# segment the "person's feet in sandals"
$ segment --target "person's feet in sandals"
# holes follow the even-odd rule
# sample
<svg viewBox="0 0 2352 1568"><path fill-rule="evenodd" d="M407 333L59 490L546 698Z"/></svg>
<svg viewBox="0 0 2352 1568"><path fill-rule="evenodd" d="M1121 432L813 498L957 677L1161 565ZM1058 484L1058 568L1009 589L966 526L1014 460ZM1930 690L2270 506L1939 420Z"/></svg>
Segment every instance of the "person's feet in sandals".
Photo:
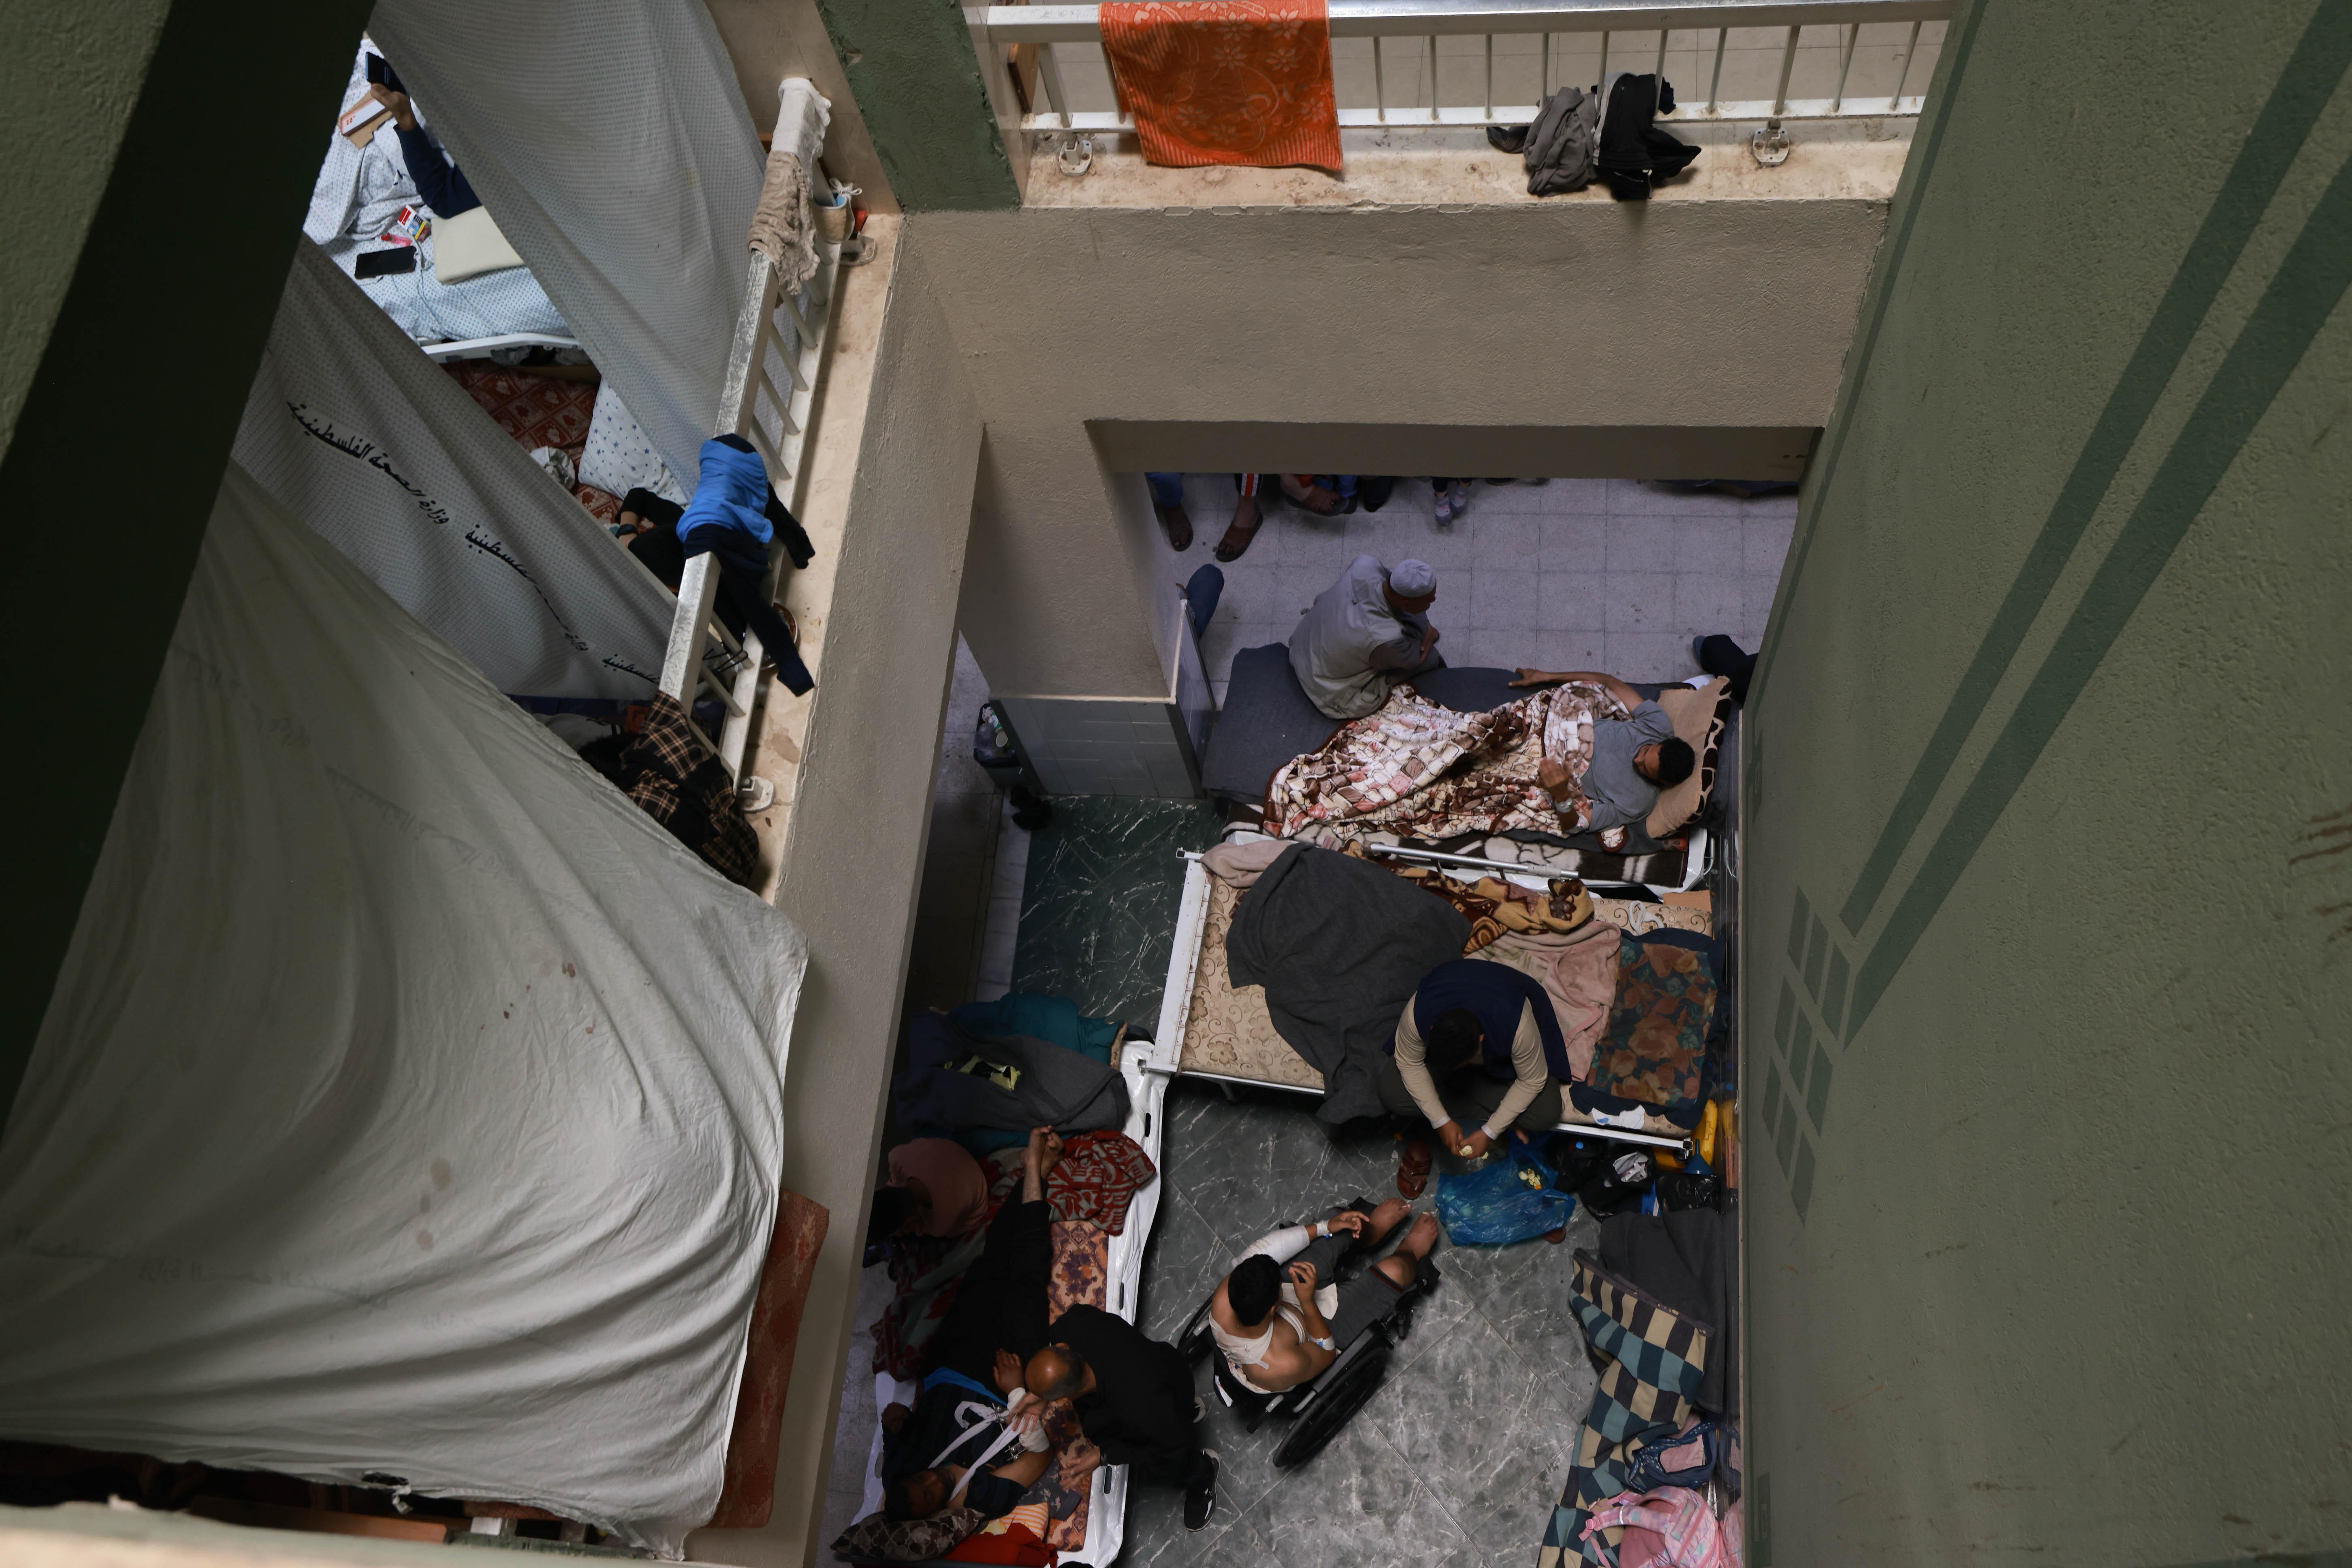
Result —
<svg viewBox="0 0 2352 1568"><path fill-rule="evenodd" d="M1239 559L1247 551L1263 523L1263 513L1258 497L1245 494L1239 499L1232 522L1213 551L1215 557L1221 563L1231 563Z"/></svg>
<svg viewBox="0 0 2352 1568"><path fill-rule="evenodd" d="M1343 510L1342 499L1334 491L1312 481L1311 477L1302 479L1286 474L1280 477L1284 494L1294 503L1312 513L1322 516L1339 515Z"/></svg>
<svg viewBox="0 0 2352 1568"><path fill-rule="evenodd" d="M1425 1191L1434 1154L1434 1144L1431 1140L1416 1138L1408 1142L1398 1169L1396 1183L1398 1192L1405 1200L1416 1199Z"/></svg>
<svg viewBox="0 0 2352 1568"><path fill-rule="evenodd" d="M1171 548L1179 552L1188 550L1193 542L1194 531L1187 512L1181 505L1154 504L1157 516Z"/></svg>

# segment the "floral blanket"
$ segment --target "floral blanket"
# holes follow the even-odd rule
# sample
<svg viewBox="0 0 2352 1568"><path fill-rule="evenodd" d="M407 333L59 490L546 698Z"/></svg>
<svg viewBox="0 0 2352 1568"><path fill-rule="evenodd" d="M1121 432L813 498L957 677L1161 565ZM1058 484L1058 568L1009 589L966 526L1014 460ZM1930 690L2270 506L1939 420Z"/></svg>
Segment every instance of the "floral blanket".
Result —
<svg viewBox="0 0 2352 1568"><path fill-rule="evenodd" d="M1517 830L1566 836L1580 829L1591 815L1589 804L1574 790L1558 809L1537 780L1538 763L1547 758L1565 763L1572 780L1580 781L1592 758L1593 725L1600 719L1624 717L1625 710L1600 686L1570 682L1485 712L1458 712L1424 700L1410 684L1399 684L1377 711L1342 726L1323 746L1284 765L1270 782L1264 807L1265 830L1283 837L1308 837L1329 844L1374 830L1430 842Z"/></svg>
<svg viewBox="0 0 2352 1568"><path fill-rule="evenodd" d="M1608 1026L1596 1046L1589 1081L1593 1088L1622 1099L1668 1107L1693 1106L1701 1094L1701 1070L1718 993L1706 952L1670 938L1624 941L1620 947L1617 988Z"/></svg>

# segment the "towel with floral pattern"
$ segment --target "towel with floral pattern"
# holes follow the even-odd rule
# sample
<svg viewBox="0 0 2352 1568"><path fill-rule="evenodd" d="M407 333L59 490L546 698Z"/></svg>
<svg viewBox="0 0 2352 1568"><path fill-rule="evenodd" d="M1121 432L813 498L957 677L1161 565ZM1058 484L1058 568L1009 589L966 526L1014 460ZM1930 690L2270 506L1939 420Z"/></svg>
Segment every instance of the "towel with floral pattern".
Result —
<svg viewBox="0 0 2352 1568"><path fill-rule="evenodd" d="M1058 1451L1058 1460L1040 1479L1037 1491L1047 1504L1052 1520L1045 1534L1046 1543L1061 1552L1076 1552L1086 1543L1092 1469L1099 1461L1099 1451L1087 1442L1068 1401L1055 1401L1045 1414L1045 1431ZM1105 1306L1108 1300L1108 1233L1092 1224L1056 1222L1052 1226L1054 1262L1048 1289L1049 1321L1075 1305Z"/></svg>
<svg viewBox="0 0 2352 1568"><path fill-rule="evenodd" d="M1699 1100L1706 1044L1714 1018L1717 991L1706 938L1663 931L1645 938L1629 936L1620 946L1617 990L1607 1029L1596 1046L1590 1082L1593 1089L1623 1099L1668 1107L1692 1106Z"/></svg>
<svg viewBox="0 0 2352 1568"><path fill-rule="evenodd" d="M1559 761L1579 782L1592 760L1595 721L1624 716L1624 707L1599 685L1570 682L1490 710L1463 713L1428 702L1409 683L1395 686L1380 710L1341 727L1323 746L1284 765L1270 781L1264 806L1265 828L1279 837L1309 839L1331 847L1374 830L1429 842L1521 830L1564 837L1580 829L1591 815L1590 804L1574 789L1557 808L1537 779L1539 763Z"/></svg>
<svg viewBox="0 0 2352 1568"><path fill-rule="evenodd" d="M1085 1222L1114 1236L1122 1232L1132 1196L1157 1177L1155 1164L1139 1144L1121 1131L1107 1130L1072 1135L1066 1140L1062 1156L1046 1178L1045 1194L1057 1222Z"/></svg>

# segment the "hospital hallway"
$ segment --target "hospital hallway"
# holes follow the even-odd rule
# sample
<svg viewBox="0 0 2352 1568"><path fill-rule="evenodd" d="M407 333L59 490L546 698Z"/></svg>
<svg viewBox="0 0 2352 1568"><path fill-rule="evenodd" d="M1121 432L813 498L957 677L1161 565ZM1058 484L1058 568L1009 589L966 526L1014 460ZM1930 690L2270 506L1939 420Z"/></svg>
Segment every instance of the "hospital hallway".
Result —
<svg viewBox="0 0 2352 1568"><path fill-rule="evenodd" d="M2352 1258L2352 0L2038 6L2010 0L9 0L0 15L0 491L16 502L7 616L18 724L70 763L9 769L8 987L0 988L0 1568L422 1568L526 1556L727 1568L2352 1568L2341 1437Z"/></svg>

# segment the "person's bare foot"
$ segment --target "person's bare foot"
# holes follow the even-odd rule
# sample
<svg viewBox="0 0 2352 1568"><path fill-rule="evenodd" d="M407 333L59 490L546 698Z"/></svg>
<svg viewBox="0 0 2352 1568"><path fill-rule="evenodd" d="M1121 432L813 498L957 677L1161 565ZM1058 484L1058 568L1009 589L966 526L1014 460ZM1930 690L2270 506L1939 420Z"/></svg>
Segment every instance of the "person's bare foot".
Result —
<svg viewBox="0 0 2352 1568"><path fill-rule="evenodd" d="M1024 1161L1034 1165L1039 1178L1042 1182L1058 1163L1063 1154L1064 1140L1048 1126L1033 1130Z"/></svg>
<svg viewBox="0 0 2352 1568"><path fill-rule="evenodd" d="M1339 515L1344 509L1345 503L1336 492L1318 485L1307 487L1303 494L1296 498L1297 503L1308 511L1324 516Z"/></svg>
<svg viewBox="0 0 2352 1568"><path fill-rule="evenodd" d="M1188 513L1181 505L1165 505L1154 503L1157 516L1171 548L1179 552L1188 550L1193 542L1194 533Z"/></svg>
<svg viewBox="0 0 2352 1568"><path fill-rule="evenodd" d="M1239 498L1232 523L1214 549L1215 558L1222 563L1230 563L1239 559L1250 546L1263 523L1263 511L1257 496L1244 495Z"/></svg>
<svg viewBox="0 0 2352 1568"><path fill-rule="evenodd" d="M1433 1249L1440 1233L1440 1224L1434 1213L1424 1212L1416 1220L1398 1250L1417 1259L1425 1258Z"/></svg>
<svg viewBox="0 0 2352 1568"><path fill-rule="evenodd" d="M1378 1205L1368 1217L1365 1238L1367 1244L1376 1242L1391 1232L1411 1211L1411 1205L1401 1198L1391 1198Z"/></svg>

